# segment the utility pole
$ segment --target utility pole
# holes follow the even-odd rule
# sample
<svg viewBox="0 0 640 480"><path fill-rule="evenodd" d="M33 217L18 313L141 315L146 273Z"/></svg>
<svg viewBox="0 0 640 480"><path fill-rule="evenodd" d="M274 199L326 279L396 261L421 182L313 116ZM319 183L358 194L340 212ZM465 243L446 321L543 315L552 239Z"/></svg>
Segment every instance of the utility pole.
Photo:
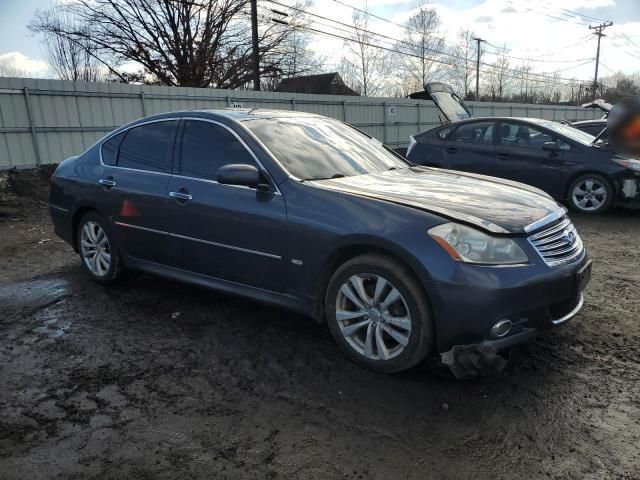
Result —
<svg viewBox="0 0 640 480"><path fill-rule="evenodd" d="M600 50L601 38L606 35L602 33L604 29L613 25L613 22L606 22L599 25L591 26L590 24L589 29L594 30L594 34L598 37L597 44L597 50L595 70L595 74L593 86L593 96L595 99L598 85L598 72L599 66Z"/></svg>
<svg viewBox="0 0 640 480"><path fill-rule="evenodd" d="M480 69L481 46L481 43L486 41L478 37L473 37L473 40L477 41L477 57L476 80L475 101L479 101L479 91Z"/></svg>
<svg viewBox="0 0 640 480"><path fill-rule="evenodd" d="M253 78L254 90L258 91L260 90L259 51L258 27L257 12L257 0L251 0L251 17L252 39L252 52L253 74Z"/></svg>

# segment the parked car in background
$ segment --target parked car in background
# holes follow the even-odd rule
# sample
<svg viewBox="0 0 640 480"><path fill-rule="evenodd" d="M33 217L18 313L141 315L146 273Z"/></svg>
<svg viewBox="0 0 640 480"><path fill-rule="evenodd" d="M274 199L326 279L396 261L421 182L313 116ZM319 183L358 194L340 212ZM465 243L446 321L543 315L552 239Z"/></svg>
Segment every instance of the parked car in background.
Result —
<svg viewBox="0 0 640 480"><path fill-rule="evenodd" d="M583 108L597 108L603 112L603 116L598 119L577 121L570 123L570 125L582 131L600 139L606 142L607 136L605 130L607 126L607 122L608 114L612 107L612 105L602 99L599 99L589 102L582 105Z"/></svg>
<svg viewBox="0 0 640 480"><path fill-rule="evenodd" d="M469 172L518 181L541 189L559 201L566 201L576 211L594 214L603 212L616 204L638 205L640 201L640 161L619 156L603 142L571 126L544 119L502 117L474 118L449 85L435 82L424 90L436 104L448 123L411 137L407 157L414 164Z"/></svg>
<svg viewBox="0 0 640 480"><path fill-rule="evenodd" d="M339 121L305 113L262 110L242 111L180 111L141 119L112 132L80 155L63 161L52 176L50 208L56 233L74 247L88 276L104 285L115 280L125 268L140 270L295 310L327 323L337 343L355 362L384 373L410 368L428 355L451 352L458 345L484 354L508 348L572 318L583 305L582 291L589 279L591 263L565 208L541 191L528 186L471 174L414 166L367 135Z"/></svg>

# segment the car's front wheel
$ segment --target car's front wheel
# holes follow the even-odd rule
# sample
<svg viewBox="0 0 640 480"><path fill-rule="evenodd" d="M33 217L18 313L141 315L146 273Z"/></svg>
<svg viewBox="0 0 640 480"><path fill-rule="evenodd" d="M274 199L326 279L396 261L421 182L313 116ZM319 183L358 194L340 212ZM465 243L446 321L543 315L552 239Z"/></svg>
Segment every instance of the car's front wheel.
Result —
<svg viewBox="0 0 640 480"><path fill-rule="evenodd" d="M107 284L112 282L118 278L122 270L122 265L115 240L107 222L102 216L95 212L88 212L83 216L78 225L77 236L77 243L82 265L85 271L97 282Z"/></svg>
<svg viewBox="0 0 640 480"><path fill-rule="evenodd" d="M590 214L597 214L602 213L609 209L614 199L614 193L612 183L602 176L597 174L587 174L579 177L572 183L569 189L569 202L571 207L578 212Z"/></svg>
<svg viewBox="0 0 640 480"><path fill-rule="evenodd" d="M433 342L433 330L426 295L410 270L398 261L379 254L365 254L349 260L334 273L326 290L325 310L329 327L337 343L348 356L357 363L380 372L391 373L407 369L424 359L431 349Z"/></svg>

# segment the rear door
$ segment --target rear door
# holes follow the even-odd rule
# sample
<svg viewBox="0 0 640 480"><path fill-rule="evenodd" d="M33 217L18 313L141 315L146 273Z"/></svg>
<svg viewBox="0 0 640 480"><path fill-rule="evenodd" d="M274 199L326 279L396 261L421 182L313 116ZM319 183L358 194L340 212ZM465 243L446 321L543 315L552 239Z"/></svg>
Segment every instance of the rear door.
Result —
<svg viewBox="0 0 640 480"><path fill-rule="evenodd" d="M495 148L494 141L495 121L482 120L462 123L448 137L444 144L445 166L452 169L488 175L494 175L495 157Z"/></svg>
<svg viewBox="0 0 640 480"><path fill-rule="evenodd" d="M498 141L496 147L496 176L517 181L540 188L556 198L561 198L564 194L564 188L566 177L566 168L563 162L564 154L563 147L568 145L562 142L551 132L525 122L504 120L499 123L498 130ZM559 144L560 149L556 153L543 150L544 142L555 142Z"/></svg>
<svg viewBox="0 0 640 480"><path fill-rule="evenodd" d="M193 119L184 119L178 137L176 166L169 187L169 195L181 194L181 198L169 197L168 216L172 234L180 243L180 268L204 275L273 291L284 291L286 286L286 210L284 200L273 183L271 192L248 187L219 184L216 180L216 172L220 167L230 164L251 164L262 170L252 153L230 128L218 122Z"/></svg>
<svg viewBox="0 0 640 480"><path fill-rule="evenodd" d="M175 260L175 251L169 238L166 214L166 197L172 166L173 149L178 120L162 120L148 123L128 129L106 141L101 147L101 164L99 207L111 222L120 247L126 255L139 259L171 265Z"/></svg>

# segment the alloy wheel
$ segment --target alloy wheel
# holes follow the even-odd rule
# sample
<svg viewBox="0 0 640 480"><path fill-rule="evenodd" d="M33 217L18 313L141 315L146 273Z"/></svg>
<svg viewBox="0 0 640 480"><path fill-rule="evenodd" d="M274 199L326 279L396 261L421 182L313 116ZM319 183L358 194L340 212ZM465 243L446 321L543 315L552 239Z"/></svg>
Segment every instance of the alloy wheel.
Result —
<svg viewBox="0 0 640 480"><path fill-rule="evenodd" d="M412 324L412 320L407 303L398 289L386 279L378 275L364 273L354 275L341 285L336 298L336 320L342 334L347 342L355 351L369 359L376 360L388 360L401 354L409 342Z"/></svg>
<svg viewBox="0 0 640 480"><path fill-rule="evenodd" d="M596 179L586 179L574 186L572 194L572 198L575 205L580 209L584 211L591 211L599 209L606 202L608 193L606 186Z"/></svg>
<svg viewBox="0 0 640 480"><path fill-rule="evenodd" d="M111 263L110 245L106 234L102 228L97 222L89 221L83 225L81 232L81 252L85 263L90 272L99 277L105 276L109 270Z"/></svg>

